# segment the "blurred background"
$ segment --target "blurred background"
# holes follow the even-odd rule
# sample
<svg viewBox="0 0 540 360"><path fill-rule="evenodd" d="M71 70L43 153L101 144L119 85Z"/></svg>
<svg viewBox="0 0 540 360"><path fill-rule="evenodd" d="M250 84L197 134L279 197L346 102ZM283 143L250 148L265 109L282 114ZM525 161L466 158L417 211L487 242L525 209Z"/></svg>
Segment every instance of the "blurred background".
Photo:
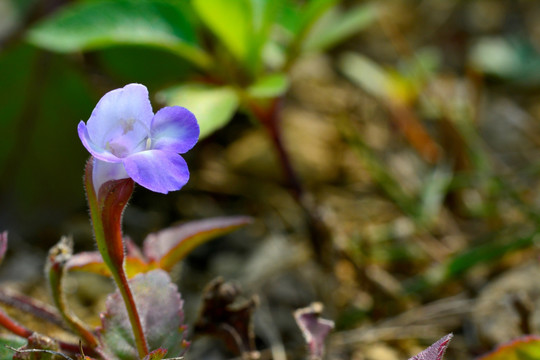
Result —
<svg viewBox="0 0 540 360"><path fill-rule="evenodd" d="M0 271L1 279L31 284L39 280L45 252L64 234L74 235L76 252L94 249L82 182L83 168L88 155L76 133L78 121L86 121L98 100L108 91L136 81L148 86L155 111L165 105L185 105L210 124L200 142L186 156L192 178L184 190L164 196L138 187L124 217L125 231L139 244L149 233L180 222L216 216L247 215L254 217L253 225L201 246L185 262L176 276L186 301L188 321L196 314L201 288L218 274L241 284L246 294L261 296L261 306L255 321L260 349L273 349L272 356L300 357L304 346L290 312L317 299L327 306L324 315L337 321L328 349L330 358L356 359L406 359L450 330L456 334L446 359L472 358L518 336L540 332L538 248L540 193L540 3L533 1L446 0L338 1L281 0L252 48L244 49L235 6L205 9L202 1L0 0L0 230L9 230L9 254ZM194 346L193 353L222 358L214 347ZM253 23L260 20L254 4ZM198 85L213 92L200 94Z"/></svg>

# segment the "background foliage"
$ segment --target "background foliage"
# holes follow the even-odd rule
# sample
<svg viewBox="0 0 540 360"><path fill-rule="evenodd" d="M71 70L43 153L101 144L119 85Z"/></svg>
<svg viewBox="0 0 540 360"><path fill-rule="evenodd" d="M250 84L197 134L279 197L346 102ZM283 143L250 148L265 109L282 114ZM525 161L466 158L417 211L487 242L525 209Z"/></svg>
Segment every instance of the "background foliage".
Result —
<svg viewBox="0 0 540 360"><path fill-rule="evenodd" d="M262 316L277 317L270 330L263 330L260 341L268 346L298 342L285 315L313 300L323 300L338 326L332 341L335 356L390 359L419 352L411 337L429 337L427 344L449 331L457 332L446 358L470 358L523 334L539 332L535 320L536 288L525 280L534 274L538 233L539 77L538 29L540 5L525 1L429 1L400 0L381 2L315 0L311 1L127 1L3 0L0 4L0 153L0 229L10 229L12 261L6 260L3 275L28 280L17 266L21 259L40 267L33 255L51 246L62 234L73 233L79 249L92 248L81 177L87 155L76 135L76 123L87 119L97 100L107 91L131 82L143 82L161 105L182 104L193 109L203 123L204 140L186 157L193 177L187 189L166 198L139 189L125 217L126 230L138 243L150 232L178 221L222 215L245 214L256 217L256 223L243 232L206 245L187 259L183 274L188 320L190 292L218 273L239 280L250 293L259 293L263 300ZM283 142L305 190L329 231L336 254L328 270L311 260L303 204L295 200L263 121L257 121L256 110L268 106L272 99L280 99ZM488 325L492 323L513 324L500 331Z"/></svg>

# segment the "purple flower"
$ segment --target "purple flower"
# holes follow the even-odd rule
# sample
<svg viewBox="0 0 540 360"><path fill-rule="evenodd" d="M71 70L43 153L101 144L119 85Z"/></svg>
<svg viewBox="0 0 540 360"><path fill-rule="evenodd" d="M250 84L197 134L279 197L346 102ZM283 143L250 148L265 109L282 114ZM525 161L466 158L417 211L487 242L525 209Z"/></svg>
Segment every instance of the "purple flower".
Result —
<svg viewBox="0 0 540 360"><path fill-rule="evenodd" d="M195 145L199 136L199 127L194 115L187 109L177 106L163 108L154 114L150 102L147 88L140 84L130 84L122 88L108 92L99 101L86 124L82 120L78 126L78 134L83 144L94 158L93 181L97 194L102 184L106 182L130 177L137 183L153 191L163 193L181 189L189 180L189 171L186 163L179 153L185 153Z"/></svg>

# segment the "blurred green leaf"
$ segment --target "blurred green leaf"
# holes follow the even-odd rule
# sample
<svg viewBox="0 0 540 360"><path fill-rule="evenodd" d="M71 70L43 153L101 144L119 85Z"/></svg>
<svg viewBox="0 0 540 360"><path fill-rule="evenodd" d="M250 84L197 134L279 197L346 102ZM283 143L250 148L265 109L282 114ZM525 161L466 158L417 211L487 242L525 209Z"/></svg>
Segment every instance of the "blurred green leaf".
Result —
<svg viewBox="0 0 540 360"><path fill-rule="evenodd" d="M530 336L526 336L513 341L507 344L500 345L497 349L492 352L477 359L478 360L534 360L540 358L540 337L532 335Z"/></svg>
<svg viewBox="0 0 540 360"><path fill-rule="evenodd" d="M275 73L258 79L255 83L248 87L247 91L250 96L256 98L267 98L276 97L282 95L287 89L289 85L288 79L286 75L281 73Z"/></svg>
<svg viewBox="0 0 540 360"><path fill-rule="evenodd" d="M476 69L486 74L514 82L524 84L537 84L540 80L540 54L532 43L527 38L516 37L509 39L501 37L485 37L476 41L469 53L469 61Z"/></svg>
<svg viewBox="0 0 540 360"><path fill-rule="evenodd" d="M11 69L8 71L3 71L0 77L0 107L2 110L2 118L0 122L0 132L4 134L11 134L0 141L0 171L5 171L6 162L10 161L10 156L16 143L19 124L20 120L18 119L23 111L26 97L26 93L31 83L33 74L30 70L36 60L36 50L27 45L25 46L18 46L11 49L0 54L0 69Z"/></svg>
<svg viewBox="0 0 540 360"><path fill-rule="evenodd" d="M303 44L314 25L326 11L336 4L338 0L316 0L308 1L302 6L298 6L297 2L292 0L288 0L285 5L285 7L280 20L280 24L291 33L291 41L288 47L286 64L290 65L294 59L298 56L302 49Z"/></svg>
<svg viewBox="0 0 540 360"><path fill-rule="evenodd" d="M152 91L155 89L160 89L171 85L171 78L178 82L188 77L193 71L193 66L186 60L182 59L171 53L162 49L140 46L118 46L105 49L96 54L100 64L106 69L108 74L121 83L133 83L133 82L145 84Z"/></svg>
<svg viewBox="0 0 540 360"><path fill-rule="evenodd" d="M28 32L28 40L35 45L51 50L61 52L69 52L100 49L118 45L141 45L161 48L174 53L193 62L199 66L206 67L210 61L208 55L198 47L194 26L190 19L188 8L182 2L162 0L118 0L114 1L99 1L75 4L67 6L51 17L37 25Z"/></svg>
<svg viewBox="0 0 540 360"><path fill-rule="evenodd" d="M514 236L490 239L486 239L481 245L468 249L461 253L457 254L443 264L436 265L429 270L426 273L411 280L407 287L407 293L416 293L423 290L437 286L448 280L460 276L472 268L481 264L487 264L499 260L504 256L510 253L526 248L531 247L538 239L538 231L516 239Z"/></svg>
<svg viewBox="0 0 540 360"><path fill-rule="evenodd" d="M19 348L25 345L28 341L24 338L15 336L4 335L0 337L0 360L11 360L15 352L5 347L8 346L15 348Z"/></svg>
<svg viewBox="0 0 540 360"><path fill-rule="evenodd" d="M250 0L253 14L252 16L253 20L254 34L250 62L254 62L253 69L257 72L261 64L262 54L262 49L267 43L273 25L282 11L284 3L284 0Z"/></svg>
<svg viewBox="0 0 540 360"><path fill-rule="evenodd" d="M327 10L338 2L337 0L314 0L310 1L307 1L303 8L301 10L300 15L298 19L299 28L298 29L299 32L304 34L303 36L309 32L314 24Z"/></svg>
<svg viewBox="0 0 540 360"><path fill-rule="evenodd" d="M389 98L392 85L392 80L389 74L379 65L370 59L362 55L353 53L347 53L340 58L339 62L339 66L342 72L353 82L362 88L368 93L378 98L383 99Z"/></svg>
<svg viewBox="0 0 540 360"><path fill-rule="evenodd" d="M229 87L221 87L199 84L187 84L170 88L159 93L158 98L170 106L176 105L185 107L194 113L198 121L200 128L200 140L218 129L226 125L231 119L237 109L239 104L239 100L235 90Z"/></svg>
<svg viewBox="0 0 540 360"><path fill-rule="evenodd" d="M420 196L420 204L418 212L418 220L420 223L428 225L438 217L449 187L453 178L453 174L449 166L440 166L435 169L425 181L422 188L422 192Z"/></svg>
<svg viewBox="0 0 540 360"><path fill-rule="evenodd" d="M373 24L378 16L377 7L375 3L360 4L354 8L345 11L335 8L324 15L314 27L307 37L303 45L303 50L308 51L321 51L333 46Z"/></svg>
<svg viewBox="0 0 540 360"><path fill-rule="evenodd" d="M254 30L252 14L252 7L249 0L230 0L226 1L220 0L194 0L193 5L198 14L203 21L212 31L226 46L239 61L244 62L248 59Z"/></svg>

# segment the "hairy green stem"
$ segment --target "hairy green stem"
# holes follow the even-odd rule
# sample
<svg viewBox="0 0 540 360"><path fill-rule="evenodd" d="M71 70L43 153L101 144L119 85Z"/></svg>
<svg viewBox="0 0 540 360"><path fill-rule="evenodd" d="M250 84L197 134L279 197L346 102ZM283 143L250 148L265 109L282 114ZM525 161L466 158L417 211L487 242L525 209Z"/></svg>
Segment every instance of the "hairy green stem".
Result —
<svg viewBox="0 0 540 360"><path fill-rule="evenodd" d="M122 213L133 190L134 184L132 179L126 179L108 182L102 185L97 197L92 180L92 157L87 164L85 174L85 184L95 237L98 249L110 271L124 301L133 332L138 353L142 360L148 353L148 347L141 321L131 289L128 282L124 267L124 247L121 229L121 221Z"/></svg>
<svg viewBox="0 0 540 360"><path fill-rule="evenodd" d="M95 336L78 317L69 311L67 307L63 290L63 281L65 273L65 265L72 254L72 240L64 236L58 244L49 251L49 255L46 267L46 272L48 276L50 289L55 305L59 311L64 320L74 332L78 334L87 344L93 348L97 347L98 343Z"/></svg>

